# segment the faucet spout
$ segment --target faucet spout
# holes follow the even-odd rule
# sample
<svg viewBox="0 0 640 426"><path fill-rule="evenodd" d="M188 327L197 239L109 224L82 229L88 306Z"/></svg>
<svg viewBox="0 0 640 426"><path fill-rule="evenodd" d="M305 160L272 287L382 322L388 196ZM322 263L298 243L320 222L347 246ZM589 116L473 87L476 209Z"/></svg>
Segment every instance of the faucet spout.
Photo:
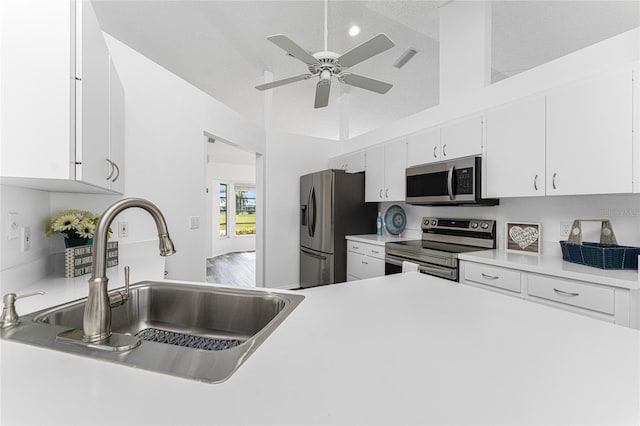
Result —
<svg viewBox="0 0 640 426"><path fill-rule="evenodd" d="M167 256L176 253L173 243L170 238L165 219L160 210L154 204L147 200L139 198L127 198L119 201L110 206L100 218L95 228L92 257L93 265L93 272L89 282L89 294L84 313L83 322L83 332L82 341L89 343L98 343L110 337L111 333L111 307L107 291L108 281L106 274L106 261L108 232L111 224L116 216L124 210L133 207L138 207L148 212L154 220L157 228L160 244L160 256Z"/></svg>

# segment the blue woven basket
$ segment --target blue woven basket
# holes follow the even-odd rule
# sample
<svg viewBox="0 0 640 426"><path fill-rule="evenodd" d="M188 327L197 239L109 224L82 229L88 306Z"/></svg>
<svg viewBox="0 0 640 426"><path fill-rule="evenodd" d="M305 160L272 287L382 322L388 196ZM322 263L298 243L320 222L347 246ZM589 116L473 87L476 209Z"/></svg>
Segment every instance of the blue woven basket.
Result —
<svg viewBox="0 0 640 426"><path fill-rule="evenodd" d="M638 257L640 254L640 247L623 246L598 243L584 242L581 244L573 244L566 241L560 241L563 256L563 260L592 267L603 269L638 269Z"/></svg>

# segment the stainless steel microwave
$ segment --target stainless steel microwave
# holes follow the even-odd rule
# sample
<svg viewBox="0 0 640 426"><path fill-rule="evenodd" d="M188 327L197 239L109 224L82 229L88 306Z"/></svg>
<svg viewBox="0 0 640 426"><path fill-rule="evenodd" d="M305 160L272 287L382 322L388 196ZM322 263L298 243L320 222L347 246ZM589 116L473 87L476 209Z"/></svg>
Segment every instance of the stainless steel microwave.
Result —
<svg viewBox="0 0 640 426"><path fill-rule="evenodd" d="M499 205L499 199L482 199L481 194L482 183L481 162L481 157L467 157L454 160L406 168L406 203L421 205Z"/></svg>

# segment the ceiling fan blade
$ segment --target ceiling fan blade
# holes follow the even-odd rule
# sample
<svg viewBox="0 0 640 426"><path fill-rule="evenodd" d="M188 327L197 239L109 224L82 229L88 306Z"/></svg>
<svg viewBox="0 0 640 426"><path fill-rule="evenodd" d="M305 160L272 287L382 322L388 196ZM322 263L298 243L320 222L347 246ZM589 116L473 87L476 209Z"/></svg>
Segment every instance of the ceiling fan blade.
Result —
<svg viewBox="0 0 640 426"><path fill-rule="evenodd" d="M267 39L294 57L309 65L313 65L318 63L318 60L305 50L286 36L281 34L278 34L267 37Z"/></svg>
<svg viewBox="0 0 640 426"><path fill-rule="evenodd" d="M388 83L373 79L363 76L356 74L349 73L345 73L340 76L340 81L349 85L361 88L367 90L375 92L380 94L384 94L390 90L394 86Z"/></svg>
<svg viewBox="0 0 640 426"><path fill-rule="evenodd" d="M331 85L330 80L320 80L317 84L316 89L316 93L315 97L314 108L322 108L328 106L329 97L330 91L330 87Z"/></svg>
<svg viewBox="0 0 640 426"><path fill-rule="evenodd" d="M387 35L382 32L369 40L357 46L340 56L336 60L343 68L347 68L364 61L389 49L395 46L395 45Z"/></svg>
<svg viewBox="0 0 640 426"><path fill-rule="evenodd" d="M297 76L270 82L256 86L254 87L259 90L266 90L270 89L295 82L308 79L313 75L311 74L303 74Z"/></svg>

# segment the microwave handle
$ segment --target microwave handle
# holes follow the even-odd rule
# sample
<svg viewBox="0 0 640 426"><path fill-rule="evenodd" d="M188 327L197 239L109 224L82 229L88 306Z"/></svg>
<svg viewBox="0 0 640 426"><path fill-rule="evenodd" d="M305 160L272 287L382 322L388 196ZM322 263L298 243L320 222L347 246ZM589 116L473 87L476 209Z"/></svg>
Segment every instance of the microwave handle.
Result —
<svg viewBox="0 0 640 426"><path fill-rule="evenodd" d="M447 183L447 188L450 200L454 200L453 185L453 173L455 168L452 164L449 168L448 172Z"/></svg>

